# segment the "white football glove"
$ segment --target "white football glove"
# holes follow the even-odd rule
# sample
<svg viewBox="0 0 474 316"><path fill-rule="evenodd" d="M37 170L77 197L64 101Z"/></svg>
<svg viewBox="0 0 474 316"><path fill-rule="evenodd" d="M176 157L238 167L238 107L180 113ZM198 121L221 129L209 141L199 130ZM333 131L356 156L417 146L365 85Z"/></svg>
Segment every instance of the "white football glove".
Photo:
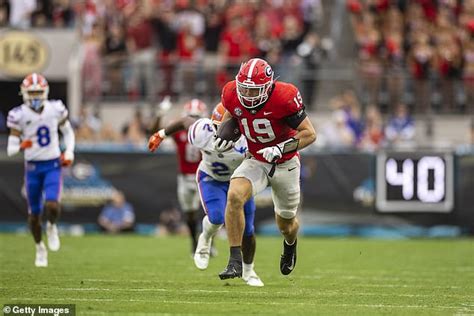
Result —
<svg viewBox="0 0 474 316"><path fill-rule="evenodd" d="M257 151L258 154L262 154L262 155L266 161L267 160L270 163L272 163L281 158L282 158L283 153L281 148L277 145L275 146L267 147Z"/></svg>
<svg viewBox="0 0 474 316"><path fill-rule="evenodd" d="M228 150L234 146L234 142L230 140L226 140L222 139L219 137L215 136L213 142L213 146L215 150L219 152L223 152Z"/></svg>

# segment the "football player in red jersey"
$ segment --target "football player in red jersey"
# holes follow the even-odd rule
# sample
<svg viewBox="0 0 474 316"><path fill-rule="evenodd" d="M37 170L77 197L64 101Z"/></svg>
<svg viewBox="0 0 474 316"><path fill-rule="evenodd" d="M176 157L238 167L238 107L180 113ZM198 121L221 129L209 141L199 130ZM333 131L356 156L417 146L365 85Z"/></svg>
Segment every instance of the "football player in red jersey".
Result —
<svg viewBox="0 0 474 316"><path fill-rule="evenodd" d="M195 178L197 169L201 160L201 153L199 149L191 145L188 141L187 132L187 128L198 118L207 116L207 107L205 103L197 99L193 99L184 105L184 115L190 118L187 120L179 120L187 126L178 126L174 124L174 130L170 130L166 128L161 129L150 137L149 144L150 151L155 151L166 136L171 136L176 144L179 168L179 172L177 180L177 189L178 201L182 210L186 215L186 220L192 241L192 253L194 254L197 244L198 211L200 206L200 201L199 194Z"/></svg>
<svg viewBox="0 0 474 316"><path fill-rule="evenodd" d="M242 262L241 243L244 226L243 205L253 196L264 190L267 186L271 186L276 222L284 238L283 247L280 263L280 272L286 276L293 271L296 261L296 245L299 226L296 216L297 208L300 201L300 163L298 151L316 141L316 133L312 124L306 114L300 93L293 84L274 81L272 68L265 60L254 58L242 64L235 80L228 83L223 87L221 101L227 111L224 120L234 116L239 122L240 130L247 139L250 154L234 172L231 179L228 194L225 220L230 248L230 257L227 267L218 275L222 279L242 277ZM225 150L233 145L232 141L226 140L216 137L214 144L216 150Z"/></svg>

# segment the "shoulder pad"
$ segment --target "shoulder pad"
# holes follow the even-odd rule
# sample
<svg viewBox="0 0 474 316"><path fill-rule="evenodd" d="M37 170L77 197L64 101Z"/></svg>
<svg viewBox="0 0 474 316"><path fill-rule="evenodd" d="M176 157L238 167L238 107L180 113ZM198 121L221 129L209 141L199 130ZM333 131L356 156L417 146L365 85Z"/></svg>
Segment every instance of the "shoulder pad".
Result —
<svg viewBox="0 0 474 316"><path fill-rule="evenodd" d="M50 105L53 107L57 114L60 120L66 119L68 115L68 111L66 107L62 101L60 100L49 100Z"/></svg>
<svg viewBox="0 0 474 316"><path fill-rule="evenodd" d="M7 127L13 129L21 130L21 121L23 114L22 106L17 106L8 112L7 121Z"/></svg>
<svg viewBox="0 0 474 316"><path fill-rule="evenodd" d="M212 139L215 133L214 128L212 122L209 118L201 118L195 122L189 127L188 132L188 139L189 143L201 149L205 147Z"/></svg>

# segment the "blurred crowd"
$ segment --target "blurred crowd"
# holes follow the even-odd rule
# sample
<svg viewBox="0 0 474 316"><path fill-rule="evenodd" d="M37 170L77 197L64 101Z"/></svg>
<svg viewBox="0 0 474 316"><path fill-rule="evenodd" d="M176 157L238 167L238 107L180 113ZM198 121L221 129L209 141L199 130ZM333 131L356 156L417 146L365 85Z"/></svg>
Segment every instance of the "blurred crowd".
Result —
<svg viewBox="0 0 474 316"><path fill-rule="evenodd" d="M141 114L144 107L140 107L124 126L109 126L100 119L100 108L94 105L104 97L126 99L136 104L142 100L148 100L153 105L165 96L198 97L213 101L218 99L222 85L234 77L242 60L257 56L269 60L281 80L294 83L300 88L305 103L310 110L317 92L316 78L319 65L330 51L331 42L320 38L324 14L321 0L18 0L0 0L0 26L10 26L18 28L45 27L77 28L81 34L84 59L82 73L83 100L91 106L82 108L79 116L74 123L79 141L125 143L142 146L152 129L154 113ZM432 113L433 106L441 112L462 112L474 115L474 0L345 0L357 47L358 80L353 85L363 84L357 95L349 90L331 100L332 119L322 127L322 138L327 146L375 149L381 146L413 143L415 134L414 122L410 113ZM380 110L385 110L388 115L384 120ZM5 128L0 117L0 132Z"/></svg>
<svg viewBox="0 0 474 316"><path fill-rule="evenodd" d="M275 69L277 73L289 77L281 79L292 81L296 78L303 78L300 83L308 104L312 103L314 79L314 72L324 54L323 44L318 35L318 28L322 22L323 14L321 0L83 0L79 1L65 0L0 0L0 25L19 28L42 27L78 27L83 41L83 94L86 101L99 101L104 95L110 98L128 96L129 100L145 99L155 101L165 95L199 96L203 94L218 97L223 84L234 77L242 60L257 56L265 58L273 65L284 64L283 69ZM296 72L305 72L302 77Z"/></svg>
<svg viewBox="0 0 474 316"><path fill-rule="evenodd" d="M270 0L262 1L240 0L189 0L172 1L144 0L110 1L89 1L80 19L80 26L84 40L84 95L87 101L97 100L102 96L123 96L124 91L130 100L145 99L153 102L165 95L198 96L219 96L222 85L234 77L242 60L256 56L266 58L272 65L284 64L292 69L309 70L316 68L324 52L317 32L322 16L321 0ZM313 71L307 80L300 83L308 90L304 94L311 104L313 93ZM291 72L277 69L280 74L294 75L295 71Z"/></svg>
<svg viewBox="0 0 474 316"><path fill-rule="evenodd" d="M75 18L81 6L77 3L80 1L64 0L0 0L0 27L8 26L22 29L26 29L32 27L50 27L61 28L74 26Z"/></svg>
<svg viewBox="0 0 474 316"><path fill-rule="evenodd" d="M402 147L406 148L416 146L415 131L415 121L407 105L403 103L398 103L390 115L382 115L380 107L373 104L369 105L364 108L353 90L347 90L329 100L332 113L328 119L317 124L318 136L317 147L323 147L337 150L354 149L373 151L383 147ZM80 115L78 120L73 121L78 142L89 144L104 144L111 143L128 145L138 149L144 149L147 139L156 129L157 120L177 118L182 114L181 103L171 104L167 98L158 105L158 110L148 109L142 106L137 106L133 115L121 126L111 126L103 121L97 108L92 106L82 108ZM164 144L163 149L172 149ZM169 105L165 106L168 101Z"/></svg>
<svg viewBox="0 0 474 316"><path fill-rule="evenodd" d="M358 49L359 75L362 80L366 94L364 100L368 104L381 104L381 91L385 91L386 99L385 103L392 109L401 102L409 102L417 112L429 112L434 104L442 113L462 110L473 114L474 106L474 0L347 0L347 8L351 14L351 21Z"/></svg>
<svg viewBox="0 0 474 316"><path fill-rule="evenodd" d="M133 116L121 126L113 126L107 123L102 120L100 110L93 107L82 107L78 118L72 121L77 141L84 144L104 144L108 143L119 144L126 144L136 148L143 149L149 136L150 136L156 117L154 114L146 117L142 114L141 108L137 107Z"/></svg>
<svg viewBox="0 0 474 316"><path fill-rule="evenodd" d="M364 114L360 103L353 90L348 90L340 95L333 98L330 103L333 110L331 119L319 128L319 145L334 149L352 149L356 148L368 151L373 151L383 147L403 147L407 148L415 145L415 122L405 103L398 103L395 107L393 113L384 120L379 107L373 104L367 106Z"/></svg>

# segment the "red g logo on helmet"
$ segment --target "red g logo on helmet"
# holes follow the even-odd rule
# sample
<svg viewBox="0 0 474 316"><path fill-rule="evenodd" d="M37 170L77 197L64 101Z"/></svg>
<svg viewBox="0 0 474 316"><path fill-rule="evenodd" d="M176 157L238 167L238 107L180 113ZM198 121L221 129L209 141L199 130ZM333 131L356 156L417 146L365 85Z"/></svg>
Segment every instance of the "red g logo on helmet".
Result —
<svg viewBox="0 0 474 316"><path fill-rule="evenodd" d="M266 72L267 77L271 77L273 76L273 72L271 67L269 66L268 65L265 69L265 74Z"/></svg>
<svg viewBox="0 0 474 316"><path fill-rule="evenodd" d="M241 65L239 72L236 77L237 93L240 103L246 108L250 109L255 108L266 102L269 96L269 91L273 83L273 71L270 65L265 60L258 58L253 58Z"/></svg>

